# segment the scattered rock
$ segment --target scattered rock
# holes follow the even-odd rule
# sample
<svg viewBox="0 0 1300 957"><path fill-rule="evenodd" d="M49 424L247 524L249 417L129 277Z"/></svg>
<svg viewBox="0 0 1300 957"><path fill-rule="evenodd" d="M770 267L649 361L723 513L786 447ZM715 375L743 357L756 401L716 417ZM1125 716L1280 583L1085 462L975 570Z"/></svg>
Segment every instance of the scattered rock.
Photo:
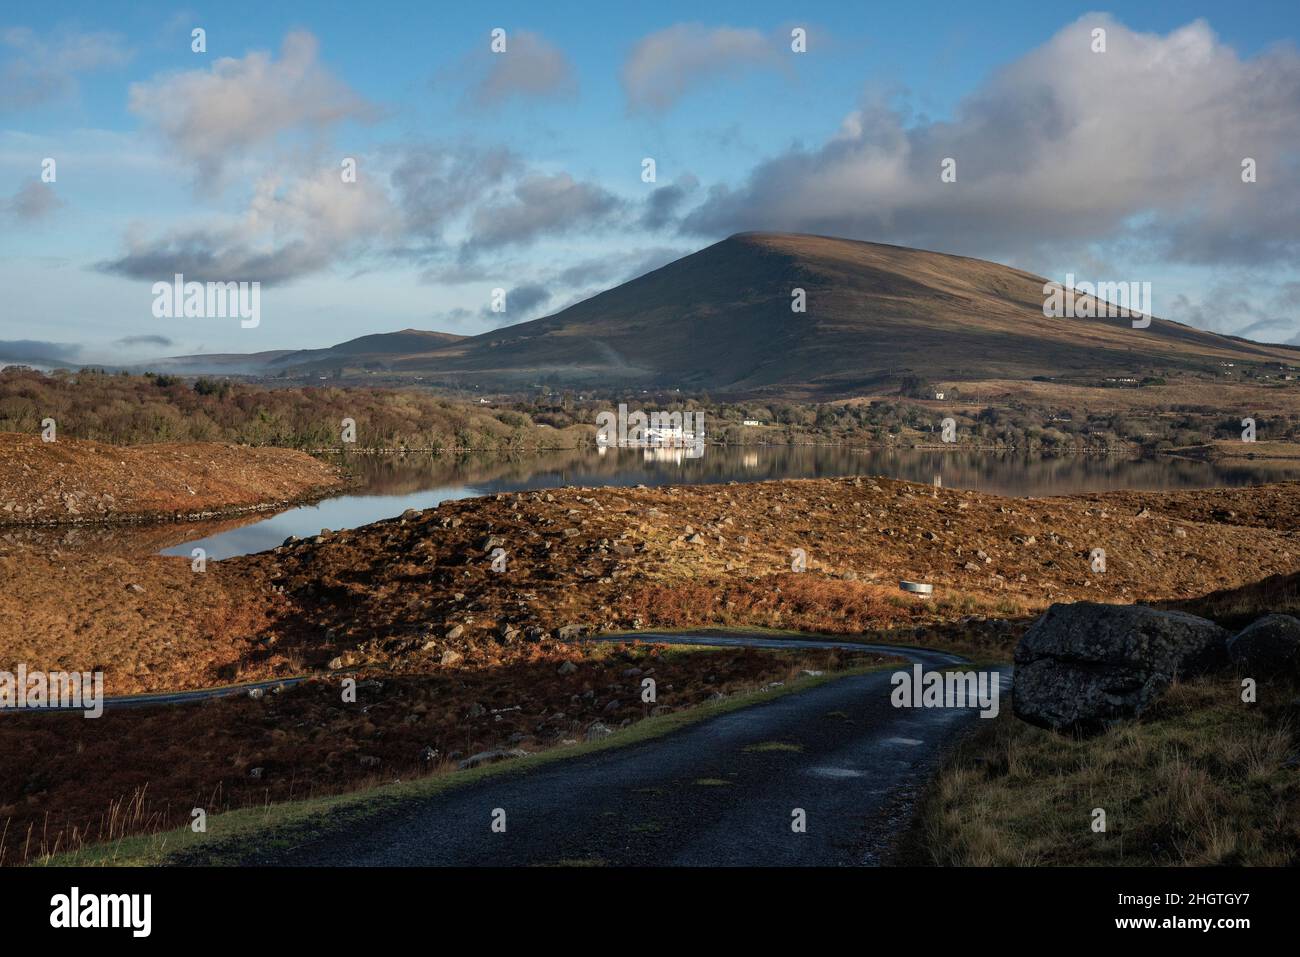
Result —
<svg viewBox="0 0 1300 957"><path fill-rule="evenodd" d="M611 729L603 723L599 721L595 721L586 729L586 740L591 741L597 740L608 736L613 733Z"/></svg>
<svg viewBox="0 0 1300 957"><path fill-rule="evenodd" d="M557 669L557 673L561 675L566 675L571 674L577 671L577 666L574 662L566 660L567 661L562 662Z"/></svg>

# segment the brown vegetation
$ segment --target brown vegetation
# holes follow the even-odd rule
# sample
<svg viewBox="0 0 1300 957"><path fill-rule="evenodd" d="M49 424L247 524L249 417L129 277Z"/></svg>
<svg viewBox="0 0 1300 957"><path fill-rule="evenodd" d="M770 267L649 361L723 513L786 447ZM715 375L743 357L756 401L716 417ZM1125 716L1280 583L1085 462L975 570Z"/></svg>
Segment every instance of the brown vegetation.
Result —
<svg viewBox="0 0 1300 957"><path fill-rule="evenodd" d="M412 448L518 450L574 446L593 433L591 428L570 433L541 427L518 411L484 408L414 389L312 387L274 388L200 378L191 384L176 377L113 375L87 370L44 375L38 372L11 369L0 372L0 430L38 435L43 419L55 418L61 437L116 443L189 442L218 441L314 450L342 448L342 420L349 417L356 423L355 449Z"/></svg>
<svg viewBox="0 0 1300 957"><path fill-rule="evenodd" d="M284 449L248 449L211 443L169 443L135 447L107 445L62 437L47 443L38 435L0 433L0 525L82 523L203 516L269 508L319 496L345 484L338 469L300 452Z"/></svg>

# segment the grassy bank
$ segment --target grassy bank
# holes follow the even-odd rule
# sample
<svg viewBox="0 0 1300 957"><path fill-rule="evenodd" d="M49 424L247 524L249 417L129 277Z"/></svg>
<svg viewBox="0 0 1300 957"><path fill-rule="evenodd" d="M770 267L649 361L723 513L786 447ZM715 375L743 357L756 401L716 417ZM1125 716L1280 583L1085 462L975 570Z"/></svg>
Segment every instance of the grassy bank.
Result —
<svg viewBox="0 0 1300 957"><path fill-rule="evenodd" d="M1144 716L1091 739L1074 739L1029 726L1006 712L981 726L955 750L930 787L899 857L902 862L952 866L1099 865L1289 865L1300 859L1300 773L1296 759L1300 712L1293 689L1261 689L1258 704L1243 704L1236 676L1223 675L1176 685ZM1105 810L1106 831L1093 830L1094 810Z"/></svg>

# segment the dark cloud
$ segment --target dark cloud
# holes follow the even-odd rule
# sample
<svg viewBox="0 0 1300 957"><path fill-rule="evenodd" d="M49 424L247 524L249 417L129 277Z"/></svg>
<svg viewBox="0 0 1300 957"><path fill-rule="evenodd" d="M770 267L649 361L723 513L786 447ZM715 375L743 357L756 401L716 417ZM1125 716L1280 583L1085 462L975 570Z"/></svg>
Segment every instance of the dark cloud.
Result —
<svg viewBox="0 0 1300 957"><path fill-rule="evenodd" d="M494 148L416 146L404 150L391 175L396 199L410 236L433 242L439 241L447 225L475 204L510 175L519 173L523 165L520 159L504 148Z"/></svg>
<svg viewBox="0 0 1300 957"><path fill-rule="evenodd" d="M642 227L649 230L658 230L675 222L684 203L698 189L699 181L694 175L688 173L679 177L672 184L654 189L647 199L640 221Z"/></svg>
<svg viewBox="0 0 1300 957"><path fill-rule="evenodd" d="M61 363L75 362L82 352L79 345L36 340L0 340L0 361L19 362L39 362L43 361Z"/></svg>
<svg viewBox="0 0 1300 957"><path fill-rule="evenodd" d="M3 202L3 208L16 219L25 222L35 222L48 216L64 204L52 185L38 180L29 180L17 190L11 199Z"/></svg>
<svg viewBox="0 0 1300 957"><path fill-rule="evenodd" d="M162 348L169 348L175 345L174 341L166 336L158 335L138 335L121 338L115 341L115 345L129 348L143 346L154 346Z"/></svg>
<svg viewBox="0 0 1300 957"><path fill-rule="evenodd" d="M460 307L444 312L433 320L441 328L460 328L468 326L471 334L478 331L475 326L484 326L493 329L515 324L539 317L543 307L552 300L552 295L548 289L538 284L522 284L506 291L504 312L494 312L489 304L475 310Z"/></svg>
<svg viewBox="0 0 1300 957"><path fill-rule="evenodd" d="M470 218L470 236L461 249L469 257L482 251L530 243L543 236L561 234L580 228L592 228L607 224L623 207L624 202L600 186L575 180L566 173L529 175L516 185L510 198L477 207Z"/></svg>

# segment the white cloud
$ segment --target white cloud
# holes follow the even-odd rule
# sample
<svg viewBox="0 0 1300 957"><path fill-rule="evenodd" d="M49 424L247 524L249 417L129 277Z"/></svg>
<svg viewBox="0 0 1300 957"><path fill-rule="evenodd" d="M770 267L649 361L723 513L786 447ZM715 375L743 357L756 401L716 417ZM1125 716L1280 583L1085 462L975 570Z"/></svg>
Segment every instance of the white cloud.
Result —
<svg viewBox="0 0 1300 957"><path fill-rule="evenodd" d="M839 132L817 149L794 149L760 164L740 188L715 187L706 201L685 219L686 230L714 236L746 229L778 229L825 233L1006 259L1041 262L1046 255L1084 257L1098 242L1156 259L1197 263L1293 261L1300 250L1300 112L1300 52L1283 46L1243 59L1200 20L1164 35L1135 32L1106 16L1090 15L1066 27L1044 44L1001 70L961 103L952 120L909 125L901 113L873 100L848 116ZM1108 30L1107 52L1092 53L1089 32L1096 25ZM1259 182L1245 185L1240 176L1243 157L1258 160ZM957 182L940 182L940 164L947 156L956 160Z"/></svg>
<svg viewBox="0 0 1300 957"><path fill-rule="evenodd" d="M636 43L623 66L621 77L629 108L635 110L666 111L692 88L698 86L710 77L747 68L778 65L777 46L759 31L751 28L709 27L694 22L675 25L648 35Z"/></svg>
<svg viewBox="0 0 1300 957"><path fill-rule="evenodd" d="M195 163L202 178L217 178L226 162L293 129L319 132L347 119L370 120L378 111L320 64L316 37L306 32L293 32L285 38L278 61L265 51L251 51L244 58L218 58L209 69L169 74L130 86L129 109L158 131L183 159Z"/></svg>
<svg viewBox="0 0 1300 957"><path fill-rule="evenodd" d="M385 191L364 178L354 183L343 183L337 171L327 168L314 176L282 184L278 177L268 176L259 181L248 207L241 216L212 219L191 227L174 228L160 235L149 235L138 227L127 240L128 251L117 259L99 264L99 270L133 278L161 281L178 272L195 281L258 281L271 286L324 270L338 262L356 258L375 244L390 241L399 218Z"/></svg>
<svg viewBox="0 0 1300 957"><path fill-rule="evenodd" d="M488 51L475 58L484 69L484 74L471 90L471 100L481 105L494 104L513 96L539 97L575 92L576 86L572 66L563 52L538 33L520 30L508 33L505 52L496 53Z"/></svg>

